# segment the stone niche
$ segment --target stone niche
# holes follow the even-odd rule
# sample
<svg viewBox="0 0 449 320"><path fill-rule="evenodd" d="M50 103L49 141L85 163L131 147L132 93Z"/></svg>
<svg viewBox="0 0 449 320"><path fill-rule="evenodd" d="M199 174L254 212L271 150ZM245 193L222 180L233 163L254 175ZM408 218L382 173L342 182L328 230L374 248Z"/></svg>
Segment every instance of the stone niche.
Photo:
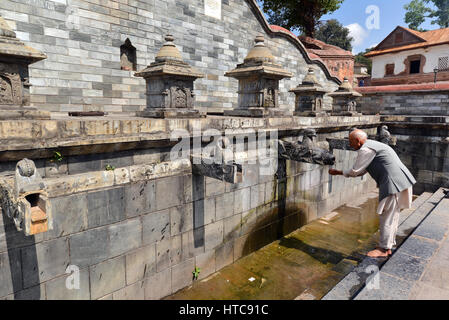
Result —
<svg viewBox="0 0 449 320"><path fill-rule="evenodd" d="M332 115L341 116L359 116L363 114L357 112L356 108L357 104L355 99L362 96L362 95L354 90L346 77L343 82L337 91L336 91L327 95L333 98L333 106Z"/></svg>
<svg viewBox="0 0 449 320"><path fill-rule="evenodd" d="M165 38L166 42L161 49L156 57L155 62L143 70L134 75L146 79L147 93L147 105L144 111L137 112L137 116L153 118L192 118L203 117L207 114L198 110L194 109L194 81L198 78L202 78L204 75L183 61L181 54L174 44L174 37L168 34Z"/></svg>
<svg viewBox="0 0 449 320"><path fill-rule="evenodd" d="M306 76L303 80L302 83L295 88L294 88L289 91L294 93L296 97L295 104L295 108L294 115L297 116L315 117L320 116L325 116L329 115L323 110L323 102L324 96L327 92L319 83L315 75L313 68L309 68L308 74Z"/></svg>
<svg viewBox="0 0 449 320"><path fill-rule="evenodd" d="M50 114L45 111L39 111L35 108L29 107L29 87L30 89L28 66L35 62L45 59L46 55L37 50L27 46L17 38L15 33L11 30L3 18L0 16L0 120L29 118L34 119L50 119Z"/></svg>
<svg viewBox="0 0 449 320"><path fill-rule="evenodd" d="M238 102L238 108L231 110L225 110L223 115L233 116L256 117L285 116L291 116L292 112L288 110L283 110L279 108L278 100L279 86L279 81L285 78L291 78L292 74L279 65L274 63L274 58L271 52L265 45L263 36L257 36L255 40L255 45L244 60L244 63L238 65L237 68L226 73L225 76L235 78L239 80Z"/></svg>

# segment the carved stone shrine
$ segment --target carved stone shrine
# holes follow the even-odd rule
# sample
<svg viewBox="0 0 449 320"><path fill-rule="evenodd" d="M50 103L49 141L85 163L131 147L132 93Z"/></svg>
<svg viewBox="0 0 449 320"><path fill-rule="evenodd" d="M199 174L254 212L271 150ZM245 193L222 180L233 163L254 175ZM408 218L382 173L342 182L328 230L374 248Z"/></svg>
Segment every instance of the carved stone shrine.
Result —
<svg viewBox="0 0 449 320"><path fill-rule="evenodd" d="M320 116L327 116L327 113L323 109L323 100L324 96L327 92L319 83L315 75L313 68L309 68L308 74L306 76L303 80L302 83L295 88L294 88L289 91L295 93L296 98L295 103L295 108L294 115L297 116L315 117Z"/></svg>
<svg viewBox="0 0 449 320"><path fill-rule="evenodd" d="M17 38L15 32L13 32L2 17L0 17L0 120L15 119L50 119L50 113L45 111L40 111L35 108L29 107L29 87L30 89L28 66L33 63L41 60L46 59L46 55L37 50L27 46Z"/></svg>
<svg viewBox="0 0 449 320"><path fill-rule="evenodd" d="M346 77L338 90L332 93L328 94L329 96L333 98L333 108L332 115L343 116L359 116L362 114L356 111L357 102L355 101L357 97L361 97L361 94L353 90L353 88Z"/></svg>
<svg viewBox="0 0 449 320"><path fill-rule="evenodd" d="M194 118L206 116L204 112L194 109L194 81L198 78L202 78L204 75L186 63L174 43L174 37L168 34L165 38L166 42L161 49L156 57L156 61L143 70L134 75L146 79L147 95L147 106L144 111L137 112L137 116L153 118Z"/></svg>
<svg viewBox="0 0 449 320"><path fill-rule="evenodd" d="M239 64L236 69L225 73L225 76L235 78L239 80L238 102L238 108L224 111L225 116L261 117L280 116L291 116L292 112L288 110L279 109L278 97L279 89L279 80L286 78L291 78L292 74L274 62L274 58L271 52L265 45L263 36L257 36L255 40L255 45L250 51L242 64Z"/></svg>

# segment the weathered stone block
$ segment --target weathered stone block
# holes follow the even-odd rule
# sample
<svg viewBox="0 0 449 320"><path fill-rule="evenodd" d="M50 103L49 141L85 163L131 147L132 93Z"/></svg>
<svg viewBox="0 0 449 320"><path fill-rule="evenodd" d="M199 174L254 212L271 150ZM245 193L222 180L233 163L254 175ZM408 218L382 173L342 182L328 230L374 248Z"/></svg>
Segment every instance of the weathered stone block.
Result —
<svg viewBox="0 0 449 320"><path fill-rule="evenodd" d="M0 284L1 282L0 291L0 296L5 296L9 294L22 289L22 274L20 252L19 250L10 250L12 251L1 253L0 256Z"/></svg>
<svg viewBox="0 0 449 320"><path fill-rule="evenodd" d="M245 212L249 210L250 210L251 204L251 188L246 188L244 189L236 190L234 193L234 214Z"/></svg>
<svg viewBox="0 0 449 320"><path fill-rule="evenodd" d="M215 249L216 261L216 270L219 270L223 268L228 265L232 264L234 260L234 241L229 241Z"/></svg>
<svg viewBox="0 0 449 320"><path fill-rule="evenodd" d="M205 227L205 249L206 251L211 250L215 248L220 245L223 241L223 220L210 224Z"/></svg>
<svg viewBox="0 0 449 320"><path fill-rule="evenodd" d="M144 284L145 294L145 300L158 300L167 296L172 293L172 269L168 268L161 272L157 273L149 278L145 280Z"/></svg>
<svg viewBox="0 0 449 320"><path fill-rule="evenodd" d="M144 282L140 281L135 283L134 284L121 289L113 293L112 296L113 300L144 300L144 295L145 291Z"/></svg>
<svg viewBox="0 0 449 320"><path fill-rule="evenodd" d="M86 230L88 222L87 215L87 197L85 193L73 195L50 199L51 201L53 220L53 230L48 231L44 236L47 239L52 239L58 237L67 235L85 230Z"/></svg>
<svg viewBox="0 0 449 320"><path fill-rule="evenodd" d="M22 249L22 254L23 280L24 288L27 288L56 277L60 275L64 274L69 261L69 255L68 242L67 238L58 239L41 243Z"/></svg>
<svg viewBox="0 0 449 320"><path fill-rule="evenodd" d="M90 298L89 271L88 268L80 270L79 276L79 288L68 289L67 284L68 281L70 285L74 285L73 281L69 277L73 277L74 274L66 275L47 282L45 284L46 290L47 300L89 300Z"/></svg>
<svg viewBox="0 0 449 320"><path fill-rule="evenodd" d="M126 286L125 277L125 258L126 257L122 256L117 258L106 261L96 265L90 268L91 296L92 299L97 299L122 288Z"/></svg>
<svg viewBox="0 0 449 320"><path fill-rule="evenodd" d="M156 212L143 216L142 220L143 230L143 244L149 244L153 243L157 241L162 241L170 238L170 210L169 209Z"/></svg>
<svg viewBox="0 0 449 320"><path fill-rule="evenodd" d="M142 244L142 226L140 218L136 218L134 219L128 220L108 227L109 237L109 248L110 256L116 256L140 247Z"/></svg>
<svg viewBox="0 0 449 320"><path fill-rule="evenodd" d="M179 234L176 236L171 237L170 259L170 265L174 265L179 264L182 260L182 236L183 235Z"/></svg>
<svg viewBox="0 0 449 320"><path fill-rule="evenodd" d="M192 284L193 276L192 272L194 271L195 265L195 259L192 258L172 267L172 287L173 293L183 288Z"/></svg>
<svg viewBox="0 0 449 320"><path fill-rule="evenodd" d="M201 280L207 277L216 271L215 264L215 250L212 250L205 253L199 255L195 257L196 264L195 266L201 269L200 273L197 280Z"/></svg>
<svg viewBox="0 0 449 320"><path fill-rule="evenodd" d="M106 226L79 233L71 236L69 240L70 248L70 264L75 265L81 268L101 262L109 257L109 240L108 227Z"/></svg>
<svg viewBox="0 0 449 320"><path fill-rule="evenodd" d="M230 193L225 193L216 197L215 200L215 209L216 221L217 221L233 216L234 212L233 202L234 202L234 192L228 192Z"/></svg>
<svg viewBox="0 0 449 320"><path fill-rule="evenodd" d="M87 217L88 223L88 227L92 228L117 222L125 219L125 204L124 197L125 199L124 187L107 190L87 194L87 200L88 212Z"/></svg>
<svg viewBox="0 0 449 320"><path fill-rule="evenodd" d="M156 243L156 268L157 272L160 272L170 267L170 262L171 238L168 238L163 240Z"/></svg>
<svg viewBox="0 0 449 320"><path fill-rule="evenodd" d="M143 182L133 183L125 187L125 209L127 217L133 217L147 213L152 212L156 210L156 200L155 185L155 181L145 181Z"/></svg>
<svg viewBox="0 0 449 320"><path fill-rule="evenodd" d="M173 236L193 229L193 207L194 209L193 203L189 203L182 206L174 207L170 209L171 234Z"/></svg>
<svg viewBox="0 0 449 320"><path fill-rule="evenodd" d="M156 210L161 210L172 207L181 205L184 201L183 178L181 175L176 177L172 177L160 179L156 181Z"/></svg>
<svg viewBox="0 0 449 320"><path fill-rule="evenodd" d="M156 246L157 245L154 244L141 248L131 253L126 255L126 276L127 284L129 285L145 278L146 278L155 273L156 269Z"/></svg>

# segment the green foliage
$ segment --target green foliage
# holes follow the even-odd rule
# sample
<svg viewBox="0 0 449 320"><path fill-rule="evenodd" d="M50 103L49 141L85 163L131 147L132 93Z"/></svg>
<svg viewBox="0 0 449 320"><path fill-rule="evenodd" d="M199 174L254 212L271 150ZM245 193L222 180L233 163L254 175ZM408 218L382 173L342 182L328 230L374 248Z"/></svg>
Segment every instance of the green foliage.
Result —
<svg viewBox="0 0 449 320"><path fill-rule="evenodd" d="M111 171L115 170L115 167L109 164L108 163L105 167L106 172L107 171Z"/></svg>
<svg viewBox="0 0 449 320"><path fill-rule="evenodd" d="M199 275L201 271L202 270L198 267L195 267L194 271L192 272L194 280L197 280Z"/></svg>
<svg viewBox="0 0 449 320"><path fill-rule="evenodd" d="M53 162L60 162L64 159L63 158L62 154L58 151L54 151L54 154L52 159L50 160Z"/></svg>
<svg viewBox="0 0 449 320"><path fill-rule="evenodd" d="M315 34L315 38L329 44L337 46L348 51L352 51L352 47L351 43L354 39L349 35L350 33L349 29L345 27L335 19L332 19L320 24Z"/></svg>
<svg viewBox="0 0 449 320"><path fill-rule="evenodd" d="M420 28L420 27L425 21L428 18L432 19L430 24L436 24L443 28L449 28L449 0L413 0L403 7L406 9L405 21L411 29L419 31L426 31Z"/></svg>
<svg viewBox="0 0 449 320"><path fill-rule="evenodd" d="M372 71L372 60L364 56L364 55L373 50L373 48L369 48L364 51L359 53L355 56L355 63L360 63L367 66L367 70L370 75Z"/></svg>
<svg viewBox="0 0 449 320"><path fill-rule="evenodd" d="M260 2L264 11L268 16L269 23L277 25L293 31L301 31L306 35L310 37L314 37L315 31L319 21L322 16L335 11L339 9L344 0L264 0Z"/></svg>

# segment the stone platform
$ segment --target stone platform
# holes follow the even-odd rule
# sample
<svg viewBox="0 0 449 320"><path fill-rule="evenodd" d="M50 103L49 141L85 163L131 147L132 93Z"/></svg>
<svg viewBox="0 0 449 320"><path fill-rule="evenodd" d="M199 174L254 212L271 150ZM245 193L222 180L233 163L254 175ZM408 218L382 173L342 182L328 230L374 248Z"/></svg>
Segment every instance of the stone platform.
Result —
<svg viewBox="0 0 449 320"><path fill-rule="evenodd" d="M411 209L402 212L398 234L398 246L390 260L366 258L322 299L327 300L401 300L424 299L449 299L449 241L448 237L449 225L449 199L445 197L444 189L439 189L435 194L424 193L415 201ZM376 287L376 280L368 280L378 276L379 283ZM380 268L377 274L375 269Z"/></svg>

